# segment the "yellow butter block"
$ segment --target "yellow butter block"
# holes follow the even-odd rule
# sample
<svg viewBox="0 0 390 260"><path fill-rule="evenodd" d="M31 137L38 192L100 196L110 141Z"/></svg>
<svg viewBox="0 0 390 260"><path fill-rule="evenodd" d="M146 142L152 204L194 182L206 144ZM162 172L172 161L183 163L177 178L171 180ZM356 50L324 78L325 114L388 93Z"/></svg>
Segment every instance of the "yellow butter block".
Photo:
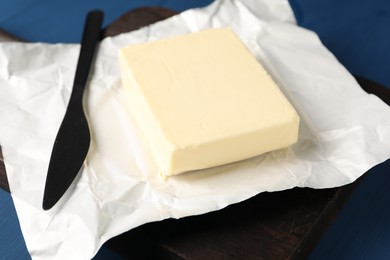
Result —
<svg viewBox="0 0 390 260"><path fill-rule="evenodd" d="M299 117L293 107L267 73L233 32L226 28L208 30L174 37L144 44L125 47L120 50L119 57L123 85L128 95L131 111L137 125L145 135L161 174L167 176L198 169L202 169L234 162L288 146L298 141Z"/></svg>

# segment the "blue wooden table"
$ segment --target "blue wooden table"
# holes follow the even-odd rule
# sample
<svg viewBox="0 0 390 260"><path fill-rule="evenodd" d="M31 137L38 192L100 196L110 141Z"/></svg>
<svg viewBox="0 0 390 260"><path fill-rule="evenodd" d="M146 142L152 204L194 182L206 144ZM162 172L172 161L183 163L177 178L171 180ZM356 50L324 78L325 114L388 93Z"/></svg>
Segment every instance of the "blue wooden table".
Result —
<svg viewBox="0 0 390 260"><path fill-rule="evenodd" d="M373 0L369 1L359 0L289 0L299 24L318 33L322 41L351 73L377 82L390 89L390 77L388 72L390 67L390 0ZM388 161L369 171L363 181L336 220L312 254L311 259L390 259L390 208L390 178L389 174L390 162ZM163 6L180 12L189 8L207 5L213 0L137 0L129 1L117 0L105 1L101 0L89 1L70 0L66 1L34 0L2 0L0 4L0 28L29 41L58 42L79 42L83 25L84 17L88 10L98 8L105 11L105 26L127 11L142 6ZM0 188L0 259L30 259L23 240L16 214L10 195ZM95 259L106 259L121 258L117 254L103 247Z"/></svg>

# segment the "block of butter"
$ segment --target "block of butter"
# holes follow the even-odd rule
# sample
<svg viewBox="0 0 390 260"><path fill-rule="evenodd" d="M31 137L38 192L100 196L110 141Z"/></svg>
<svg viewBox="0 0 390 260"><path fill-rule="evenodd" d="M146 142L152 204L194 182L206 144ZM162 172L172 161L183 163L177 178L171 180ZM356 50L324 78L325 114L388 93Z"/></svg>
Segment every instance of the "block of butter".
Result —
<svg viewBox="0 0 390 260"><path fill-rule="evenodd" d="M264 69L234 33L229 28L218 28L122 48L119 53L122 83L127 93L131 112L137 125L144 134L161 174L167 176L194 170L207 168L235 162L288 146L297 141L299 122L299 118L293 107Z"/></svg>

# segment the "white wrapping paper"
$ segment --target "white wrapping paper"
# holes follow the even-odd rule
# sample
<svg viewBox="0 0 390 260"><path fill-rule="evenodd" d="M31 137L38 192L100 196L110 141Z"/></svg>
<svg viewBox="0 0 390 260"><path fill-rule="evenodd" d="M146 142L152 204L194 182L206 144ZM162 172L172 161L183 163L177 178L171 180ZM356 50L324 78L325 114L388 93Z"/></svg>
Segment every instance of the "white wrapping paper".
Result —
<svg viewBox="0 0 390 260"><path fill-rule="evenodd" d="M52 146L69 98L80 45L54 45L38 43L0 43L0 139L13 198L28 249L34 259L90 259L105 241L114 236L145 223L172 217L177 218L209 212L246 199L264 191L277 191L296 187L329 188L351 183L370 168L390 157L390 108L375 96L366 94L351 76L322 44L314 33L296 26L291 8L286 0L226 1L215 2L206 8L190 10L167 20L137 31L105 39L101 44L85 97L85 107L92 131L92 144L86 161L77 179L59 203L50 211L41 210L44 185ZM198 31L212 27L231 27L266 68L296 108L301 118L299 142L289 148L273 152L240 162L172 177L165 180L160 179L142 135L133 124L121 84L117 56L118 48L131 44L140 43L174 35Z"/></svg>

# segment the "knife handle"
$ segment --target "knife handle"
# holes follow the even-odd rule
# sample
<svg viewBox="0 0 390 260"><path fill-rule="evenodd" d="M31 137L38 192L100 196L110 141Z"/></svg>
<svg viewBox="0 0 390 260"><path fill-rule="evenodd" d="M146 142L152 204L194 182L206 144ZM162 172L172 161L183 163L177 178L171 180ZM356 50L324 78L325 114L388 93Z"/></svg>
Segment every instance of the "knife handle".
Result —
<svg viewBox="0 0 390 260"><path fill-rule="evenodd" d="M72 95L77 95L81 98L87 81L90 69L94 55L97 44L101 36L101 27L103 20L103 12L99 10L95 10L88 13L86 20L82 37L79 59L78 60L74 82L73 86Z"/></svg>

